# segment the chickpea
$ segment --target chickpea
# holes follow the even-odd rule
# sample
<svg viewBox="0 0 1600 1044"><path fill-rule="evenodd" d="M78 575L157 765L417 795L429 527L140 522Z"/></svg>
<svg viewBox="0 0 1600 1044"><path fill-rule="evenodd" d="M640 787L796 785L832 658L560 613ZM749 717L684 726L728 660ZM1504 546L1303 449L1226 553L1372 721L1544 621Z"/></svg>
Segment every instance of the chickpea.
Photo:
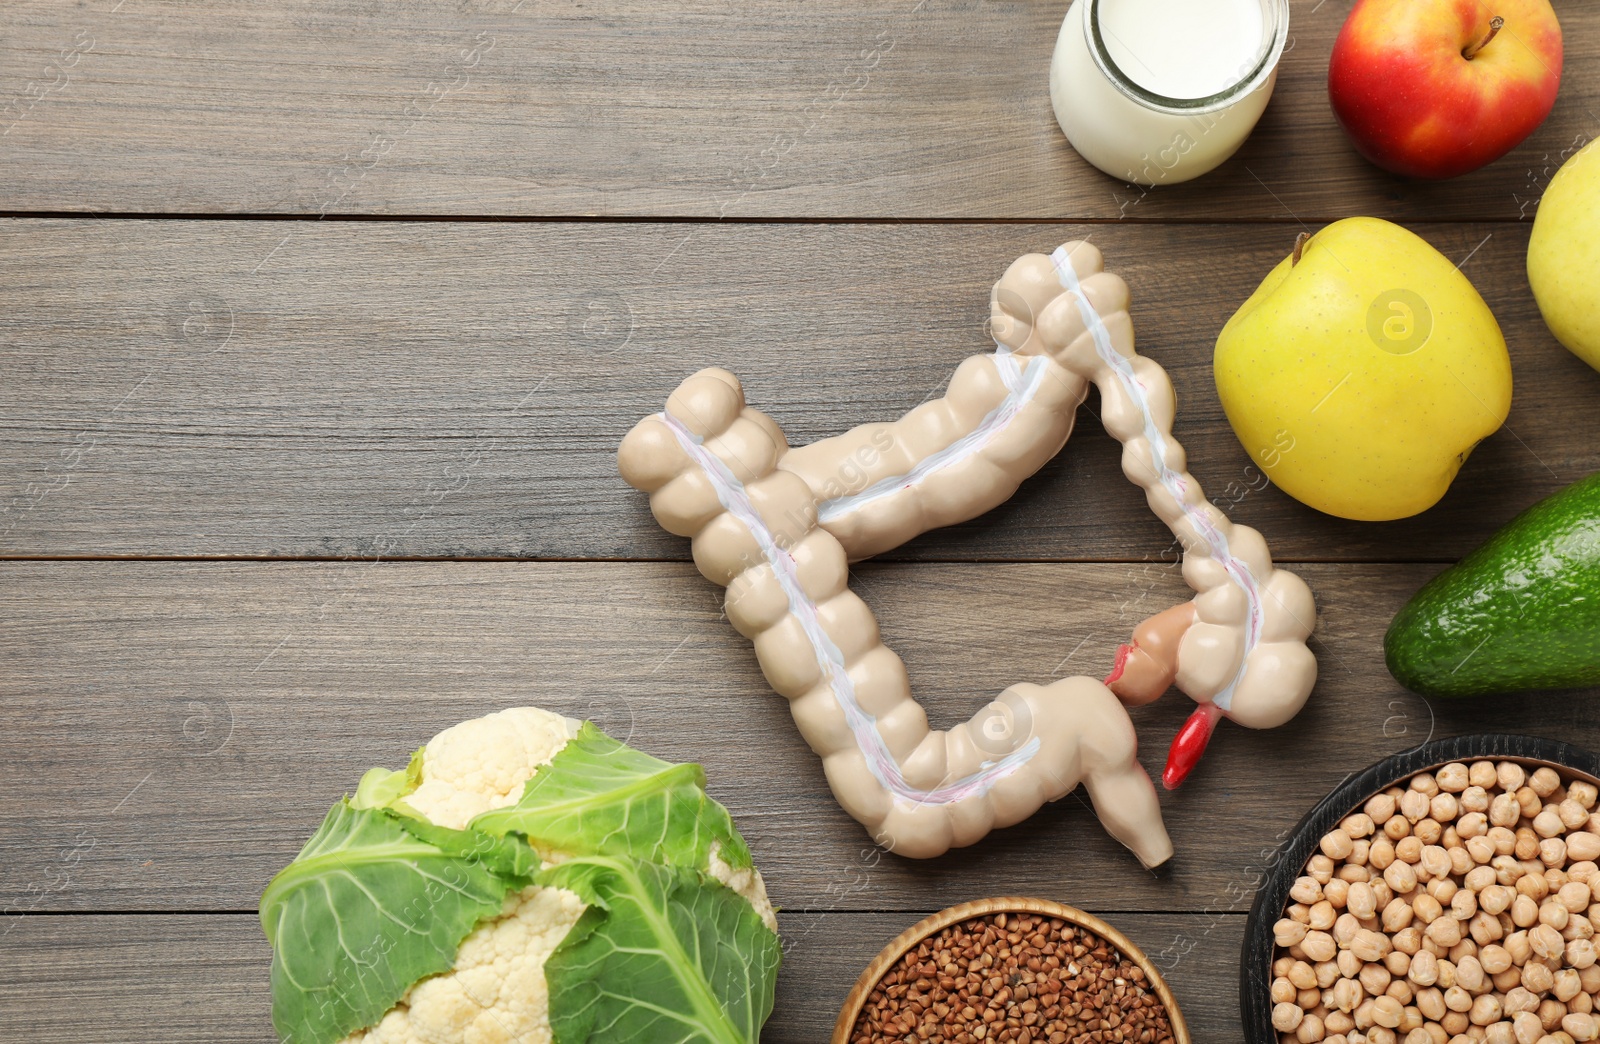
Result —
<svg viewBox="0 0 1600 1044"><path fill-rule="evenodd" d="M1535 793L1542 798L1546 798L1554 794L1561 785L1559 775L1551 768L1547 766L1542 766L1533 772L1529 779L1528 784Z"/></svg>
<svg viewBox="0 0 1600 1044"><path fill-rule="evenodd" d="M1321 1018L1313 1013L1307 1013L1295 1033L1295 1039L1302 1044L1315 1044L1324 1040L1325 1033Z"/></svg>
<svg viewBox="0 0 1600 1044"><path fill-rule="evenodd" d="M1428 814L1430 803L1429 797L1414 789L1406 792L1399 802L1400 813L1410 824L1416 824Z"/></svg>
<svg viewBox="0 0 1600 1044"><path fill-rule="evenodd" d="M1347 1013L1352 1011L1360 1005L1365 995L1363 986L1353 978L1343 978L1334 985L1332 992L1332 1006L1339 1011Z"/></svg>
<svg viewBox="0 0 1600 1044"><path fill-rule="evenodd" d="M1372 1009L1371 1016L1375 1025L1391 1029L1399 1025L1403 1014L1403 1005L1392 997L1385 995L1374 999Z"/></svg>
<svg viewBox="0 0 1600 1044"><path fill-rule="evenodd" d="M1459 763L1451 763L1441 767L1435 774L1437 789L1453 793L1458 793L1466 789L1470 781L1470 771L1466 765Z"/></svg>
<svg viewBox="0 0 1600 1044"><path fill-rule="evenodd" d="M1340 823L1340 827L1354 840L1368 837L1373 834L1375 827L1373 818L1362 812L1347 817Z"/></svg>
<svg viewBox="0 0 1600 1044"><path fill-rule="evenodd" d="M1451 916L1458 920L1468 920L1478 912L1478 906L1476 894L1471 889L1463 888L1455 893L1450 902Z"/></svg>
<svg viewBox="0 0 1600 1044"><path fill-rule="evenodd" d="M1396 893L1403 894L1411 891L1417 886L1419 875L1410 862L1396 860L1384 871L1383 880Z"/></svg>
<svg viewBox="0 0 1600 1044"><path fill-rule="evenodd" d="M1283 918L1275 922L1273 932L1276 944L1283 947L1298 945L1305 937L1307 933L1306 925L1289 918Z"/></svg>
<svg viewBox="0 0 1600 1044"><path fill-rule="evenodd" d="M1579 1013L1565 1015L1561 1020L1561 1027L1576 1042L1584 1042L1593 1041L1600 1036L1600 1024L1592 1015Z"/></svg>
<svg viewBox="0 0 1600 1044"><path fill-rule="evenodd" d="M1566 844L1559 836L1543 840L1539 845L1539 858L1548 868L1559 868L1567 859Z"/></svg>
<svg viewBox="0 0 1600 1044"><path fill-rule="evenodd" d="M1309 959L1318 962L1332 960L1335 956L1338 950L1334 937L1326 932L1316 931L1309 931L1300 945Z"/></svg>
<svg viewBox="0 0 1600 1044"><path fill-rule="evenodd" d="M1580 973L1570 968L1565 968L1555 972L1553 977L1552 996L1563 1003L1569 1002L1581 992L1583 993Z"/></svg>
<svg viewBox="0 0 1600 1044"><path fill-rule="evenodd" d="M1323 898L1338 910L1346 907L1348 891L1351 883L1339 878L1334 878L1323 885Z"/></svg>
<svg viewBox="0 0 1600 1044"><path fill-rule="evenodd" d="M1322 900L1322 885L1312 876L1302 876L1297 878L1289 893L1291 899L1308 906Z"/></svg>
<svg viewBox="0 0 1600 1044"><path fill-rule="evenodd" d="M1364 838L1353 840L1351 851L1347 858L1347 862L1357 866L1363 866L1367 864L1370 847L1370 841Z"/></svg>
<svg viewBox="0 0 1600 1044"><path fill-rule="evenodd" d="M1502 793L1497 795L1491 800L1488 815L1489 821L1493 826L1508 828L1515 827L1522 814L1522 808L1514 795L1509 793Z"/></svg>
<svg viewBox="0 0 1600 1044"><path fill-rule="evenodd" d="M1415 924L1394 934L1393 941L1396 951L1415 957L1421 951L1423 938L1422 929Z"/></svg>
<svg viewBox="0 0 1600 1044"><path fill-rule="evenodd" d="M1397 813L1386 821L1384 825L1384 833L1387 838L1398 843L1410 834L1411 822L1404 815Z"/></svg>
<svg viewBox="0 0 1600 1044"><path fill-rule="evenodd" d="M1416 918L1426 926L1442 915L1442 904L1433 896L1425 892L1413 899L1411 904Z"/></svg>
<svg viewBox="0 0 1600 1044"><path fill-rule="evenodd" d="M1541 873L1528 872L1518 879L1515 886L1518 892L1528 896L1537 902L1543 900L1548 894L1550 890L1548 881Z"/></svg>
<svg viewBox="0 0 1600 1044"><path fill-rule="evenodd" d="M1491 825L1485 813L1480 811L1472 811L1461 817L1455 825L1455 831L1459 839L1464 840L1486 835Z"/></svg>
<svg viewBox="0 0 1600 1044"><path fill-rule="evenodd" d="M1526 827L1519 827L1515 830L1516 841L1513 853L1518 860L1531 861L1538 855L1540 837L1530 825Z"/></svg>
<svg viewBox="0 0 1600 1044"><path fill-rule="evenodd" d="M1398 805L1396 794L1385 792L1370 798L1362 809L1373 823L1385 823L1395 815Z"/></svg>
<svg viewBox="0 0 1600 1044"><path fill-rule="evenodd" d="M1486 812L1489 805L1490 799L1486 786L1474 783L1461 793L1459 800L1461 809L1467 812Z"/></svg>
<svg viewBox="0 0 1600 1044"><path fill-rule="evenodd" d="M1513 967L1505 971L1496 974L1491 978L1496 988L1502 995L1514 988L1520 988L1520 968Z"/></svg>
<svg viewBox="0 0 1600 1044"><path fill-rule="evenodd" d="M1324 962L1320 962L1312 967L1317 979L1317 986L1324 990L1329 988L1335 984L1340 976L1336 960L1332 960Z"/></svg>
<svg viewBox="0 0 1600 1044"><path fill-rule="evenodd" d="M1557 805L1556 811L1564 826L1569 830L1574 830L1586 824L1589 816L1589 811L1580 803L1569 796Z"/></svg>
<svg viewBox="0 0 1600 1044"><path fill-rule="evenodd" d="M1479 864L1479 868L1488 869L1485 865L1491 861L1496 853L1493 840L1486 834L1468 837L1465 843L1466 850L1474 863Z"/></svg>
<svg viewBox="0 0 1600 1044"><path fill-rule="evenodd" d="M1506 937L1504 943L1504 947L1510 954L1514 964L1521 966L1532 958L1532 947L1526 931L1518 931Z"/></svg>
<svg viewBox="0 0 1600 1044"><path fill-rule="evenodd" d="M1333 938L1339 947L1348 947L1350 942L1363 927L1358 919L1348 913L1340 915L1336 921L1332 931Z"/></svg>
<svg viewBox="0 0 1600 1044"><path fill-rule="evenodd" d="M1333 876L1334 864L1330 858L1320 852L1309 858L1307 866L1307 874L1320 884L1326 886Z"/></svg>
<svg viewBox="0 0 1600 1044"><path fill-rule="evenodd" d="M1408 972L1412 958L1402 950L1395 949L1386 956L1383 963L1384 968L1394 976L1405 976Z"/></svg>
<svg viewBox="0 0 1600 1044"><path fill-rule="evenodd" d="M1487 1026L1500 1020L1502 1013L1502 1001L1489 993L1475 998L1472 1002L1469 1013L1469 1019L1474 1026Z"/></svg>
<svg viewBox="0 0 1600 1044"><path fill-rule="evenodd" d="M1409 1005L1414 998L1414 989L1408 981L1401 979L1392 980L1384 993L1405 1006ZM1404 1020L1401 1025L1404 1026Z"/></svg>
<svg viewBox="0 0 1600 1044"><path fill-rule="evenodd" d="M1569 856L1576 860L1584 861L1600 859L1600 836L1585 830L1572 833L1566 837Z"/></svg>
<svg viewBox="0 0 1600 1044"><path fill-rule="evenodd" d="M1370 873L1366 867L1352 864L1344 864L1338 872L1338 876L1348 883L1370 880Z"/></svg>
<svg viewBox="0 0 1600 1044"><path fill-rule="evenodd" d="M1500 884L1492 884L1478 890L1478 902L1482 911L1497 916L1508 909L1516 896L1512 889Z"/></svg>
<svg viewBox="0 0 1600 1044"><path fill-rule="evenodd" d="M1564 959L1569 966L1580 971L1595 966L1597 958L1597 951L1592 941L1587 939L1575 939L1567 943L1563 951Z"/></svg>
<svg viewBox="0 0 1600 1044"><path fill-rule="evenodd" d="M1513 792L1522 787L1526 781L1526 771L1520 763L1509 761L1504 761L1497 764L1497 785L1504 791Z"/></svg>
<svg viewBox="0 0 1600 1044"><path fill-rule="evenodd" d="M1303 1009L1309 1011L1319 1006L1321 1002L1321 994L1319 990L1311 989L1299 991L1296 998L1297 1005Z"/></svg>
<svg viewBox="0 0 1600 1044"><path fill-rule="evenodd" d="M1284 1002L1275 1005L1272 1012L1272 1023L1275 1029L1281 1032L1292 1032L1299 1026L1305 1015L1304 1011L1296 1004Z"/></svg>
<svg viewBox="0 0 1600 1044"><path fill-rule="evenodd" d="M1383 933L1362 929L1347 947L1359 958L1365 962L1379 962L1392 948L1392 943L1389 937Z"/></svg>
<svg viewBox="0 0 1600 1044"><path fill-rule="evenodd" d="M1437 958L1431 953L1425 950L1419 952L1412 958L1407 976L1410 981L1420 986L1427 987L1432 986L1438 981L1439 963Z"/></svg>
<svg viewBox="0 0 1600 1044"><path fill-rule="evenodd" d="M1344 978L1353 979L1358 976L1363 966L1362 962L1347 950L1341 950L1336 958L1335 963L1340 975Z"/></svg>
<svg viewBox="0 0 1600 1044"><path fill-rule="evenodd" d="M1531 819L1539 814L1543 807L1543 802L1535 791L1530 786L1523 786L1514 792L1523 816Z"/></svg>
<svg viewBox="0 0 1600 1044"><path fill-rule="evenodd" d="M1456 985L1470 993L1475 994L1484 991L1486 980L1484 970L1477 957L1468 955L1456 963Z"/></svg>
<svg viewBox="0 0 1600 1044"><path fill-rule="evenodd" d="M1497 855L1509 856L1513 854L1515 846L1515 832L1505 827L1492 827L1485 836L1495 843Z"/></svg>
<svg viewBox="0 0 1600 1044"><path fill-rule="evenodd" d="M1582 914L1571 914L1566 928L1562 930L1562 937L1569 942L1578 939L1588 939L1592 940L1595 936L1595 927L1588 917Z"/></svg>
<svg viewBox="0 0 1600 1044"><path fill-rule="evenodd" d="M1341 829L1324 835L1320 842L1321 851L1331 859L1337 861L1342 861L1349 856L1353 848L1353 839Z"/></svg>
<svg viewBox="0 0 1600 1044"><path fill-rule="evenodd" d="M1413 826L1413 834L1417 837L1426 845L1438 843L1442 836L1442 826L1436 821L1430 818L1419 821Z"/></svg>
<svg viewBox="0 0 1600 1044"><path fill-rule="evenodd" d="M1581 780L1574 780L1568 787L1568 798L1577 802L1582 807L1586 809L1594 808L1599 792L1594 784Z"/></svg>
<svg viewBox="0 0 1600 1044"><path fill-rule="evenodd" d="M1553 984L1553 975L1550 969L1542 963L1536 962L1531 962L1523 966L1520 981L1523 987L1536 995L1543 994L1549 990Z"/></svg>
<svg viewBox="0 0 1600 1044"><path fill-rule="evenodd" d="M1557 930L1546 924L1541 924L1529 929L1529 940L1533 953L1540 958L1549 958L1561 956L1565 950L1564 941Z"/></svg>
<svg viewBox="0 0 1600 1044"><path fill-rule="evenodd" d="M1381 872L1395 861L1395 847L1393 841L1383 834L1371 839L1368 855L1368 863L1372 868Z"/></svg>
<svg viewBox="0 0 1600 1044"><path fill-rule="evenodd" d="M1395 898L1385 906L1382 915L1382 922L1384 930L1392 934L1410 925L1414 916L1414 910L1411 904L1400 898Z"/></svg>
<svg viewBox="0 0 1600 1044"><path fill-rule="evenodd" d="M1310 965L1303 961L1297 961L1287 974L1286 978L1297 991L1310 989L1316 986L1316 975Z"/></svg>
<svg viewBox="0 0 1600 1044"><path fill-rule="evenodd" d="M1553 838L1563 831L1564 825L1556 811L1549 809L1545 809L1537 814L1533 820L1533 830L1542 838Z"/></svg>
<svg viewBox="0 0 1600 1044"><path fill-rule="evenodd" d="M1568 874L1569 882L1578 882L1589 884L1600 871L1593 860L1580 860L1570 863L1566 869ZM1569 858L1571 857L1570 840L1569 836Z"/></svg>
<svg viewBox="0 0 1600 1044"><path fill-rule="evenodd" d="M1452 793L1440 793L1432 798L1429 805L1430 817L1442 823L1454 819L1461 811L1458 799Z"/></svg>
<svg viewBox="0 0 1600 1044"><path fill-rule="evenodd" d="M1512 1020L1516 1039L1519 1044L1538 1044L1544 1035L1543 1028L1537 1015L1531 1011L1519 1011L1514 1015Z"/></svg>
<svg viewBox="0 0 1600 1044"><path fill-rule="evenodd" d="M1594 993L1600 990L1600 965L1593 965L1587 968L1577 970L1585 993Z"/></svg>
<svg viewBox="0 0 1600 1044"><path fill-rule="evenodd" d="M1448 948L1461 941L1461 923L1454 918L1441 916L1428 924L1425 935L1439 945Z"/></svg>
<svg viewBox="0 0 1600 1044"><path fill-rule="evenodd" d="M1560 1021L1566 1013L1565 1006L1553 999L1542 1000L1536 1012L1544 1029L1548 1032L1556 1030L1560 1026Z"/></svg>
<svg viewBox="0 0 1600 1044"><path fill-rule="evenodd" d="M1511 909L1512 920L1519 928L1528 928L1539 922L1539 906L1533 899L1524 894L1516 897Z"/></svg>
<svg viewBox="0 0 1600 1044"><path fill-rule="evenodd" d="M1361 882L1350 885L1345 904L1349 913L1358 918L1364 920L1375 915L1377 908L1376 897L1370 884L1365 882Z"/></svg>
<svg viewBox="0 0 1600 1044"><path fill-rule="evenodd" d="M1512 1025L1509 1021L1503 1020L1487 1027L1485 1031L1484 1044L1517 1044Z"/></svg>
<svg viewBox="0 0 1600 1044"><path fill-rule="evenodd" d="M1566 927L1571 915L1567 908L1556 898L1547 898L1539 907L1539 920L1541 925L1554 929L1558 933Z"/></svg>

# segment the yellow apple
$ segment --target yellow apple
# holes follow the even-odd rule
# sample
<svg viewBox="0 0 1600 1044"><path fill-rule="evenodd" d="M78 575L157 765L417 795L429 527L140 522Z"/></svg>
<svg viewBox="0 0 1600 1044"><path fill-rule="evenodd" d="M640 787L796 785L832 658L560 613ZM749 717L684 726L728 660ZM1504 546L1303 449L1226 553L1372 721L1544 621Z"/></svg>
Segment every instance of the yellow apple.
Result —
<svg viewBox="0 0 1600 1044"><path fill-rule="evenodd" d="M1490 308L1456 266L1415 234L1386 221L1358 216L1326 226L1279 264L1226 324L1215 347L1214 376L1227 417L1249 455L1281 489L1302 502L1328 514L1359 520L1392 520L1421 513L1441 499L1474 446L1503 424L1511 402L1512 374L1505 342Z"/></svg>
<svg viewBox="0 0 1600 1044"><path fill-rule="evenodd" d="M1527 262L1529 282L1547 325L1562 344L1593 367L1600 370L1600 140L1590 143L1561 166L1542 197L1531 236Z"/></svg>

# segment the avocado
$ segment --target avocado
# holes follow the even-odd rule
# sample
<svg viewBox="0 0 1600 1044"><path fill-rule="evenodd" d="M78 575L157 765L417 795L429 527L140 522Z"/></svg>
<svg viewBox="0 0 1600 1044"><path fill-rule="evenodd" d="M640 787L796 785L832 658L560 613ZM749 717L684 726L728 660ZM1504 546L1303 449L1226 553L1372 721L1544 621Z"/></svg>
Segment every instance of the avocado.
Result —
<svg viewBox="0 0 1600 1044"><path fill-rule="evenodd" d="M1407 688L1428 696L1464 696L1600 685L1600 473L1596 473L1530 507L1461 561L1426 584L1395 616L1384 639L1386 659L1391 674Z"/></svg>

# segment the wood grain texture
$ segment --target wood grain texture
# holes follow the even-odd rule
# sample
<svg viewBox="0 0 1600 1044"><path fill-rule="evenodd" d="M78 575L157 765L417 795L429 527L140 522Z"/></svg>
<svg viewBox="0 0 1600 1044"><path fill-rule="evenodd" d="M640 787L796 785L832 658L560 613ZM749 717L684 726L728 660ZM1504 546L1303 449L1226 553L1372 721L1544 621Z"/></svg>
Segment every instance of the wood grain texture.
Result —
<svg viewBox="0 0 1600 1044"><path fill-rule="evenodd" d="M333 801L375 763L399 767L414 748L445 726L508 706L534 704L595 721L618 737L662 758L705 764L712 794L730 808L783 908L863 911L944 906L983 894L1048 896L1092 911L1243 911L1274 848L1307 809L1350 772L1426 738L1501 727L1600 746L1589 692L1506 699L1429 703L1398 688L1383 668L1380 637L1393 612L1436 566L1314 565L1301 570L1319 598L1320 682L1306 710L1287 727L1263 734L1225 725L1189 784L1161 800L1178 855L1169 871L1150 875L1104 833L1081 797L1072 796L975 847L923 862L882 854L836 805L780 698L769 692L747 643L719 616L719 593L688 566L670 563L11 563L0 568L0 817L0 909L31 911L250 910L273 873L290 860ZM1009 684L1075 674L1102 676L1134 623L1188 595L1174 569L1133 565L864 565L854 587L874 608L936 726L963 720ZM1168 742L1191 708L1177 693L1136 713L1145 767L1158 774Z"/></svg>
<svg viewBox="0 0 1600 1044"><path fill-rule="evenodd" d="M272 1044L267 947L254 914L146 915L33 916L0 920L0 1022L9 1038L43 1044ZM774 1011L761 1038L765 1044L814 1044L825 1039L853 980L883 944L929 911L899 913L779 913L785 951ZM1242 937L1243 916L1156 913L1117 915L1114 925L1151 954L1165 953L1163 967L1198 1044L1231 1044L1241 1038L1235 997L1238 948Z"/></svg>
<svg viewBox="0 0 1600 1044"><path fill-rule="evenodd" d="M100 0L73 5L22 0L8 3L0 69L0 173L10 209L331 214L801 216L1320 220L1359 213L1426 219L1526 218L1564 150L1600 134L1600 8L1584 0L1557 2L1566 40L1566 75L1555 113L1530 139L1499 163L1447 184L1406 183L1361 162L1335 124L1326 95L1327 56L1351 1L1293 0L1290 49L1271 106L1250 140L1231 162L1197 182L1144 194L1094 170L1076 156L1055 124L1047 93L1048 63L1067 4L1026 0L835 0L798 6L773 0L737 5L619 0L599 6L566 0L407 0L403 2Z"/></svg>
<svg viewBox="0 0 1600 1044"><path fill-rule="evenodd" d="M963 357L984 350L989 287L1017 255L1088 235L1132 286L1140 349L1168 367L1180 396L1176 432L1209 496L1264 533L1279 560L1454 560L1528 504L1600 467L1600 376L1554 342L1539 316L1525 280L1526 225L1423 225L1422 233L1475 280L1507 332L1517 381L1509 426L1478 447L1442 505L1412 520L1378 525L1332 520L1268 488L1226 423L1210 375L1213 341L1226 320L1291 246L1293 230L1278 226L960 226L360 223L0 221L0 372L0 552L16 555L651 558L687 560L688 545L653 524L644 498L616 477L614 454L622 435L697 367L718 363L742 375L750 401L773 414L796 444L898 414L938 392ZM1120 447L1100 429L1093 396L1067 449L1006 504L974 522L924 536L890 559L1155 560L1172 540L1119 470Z"/></svg>

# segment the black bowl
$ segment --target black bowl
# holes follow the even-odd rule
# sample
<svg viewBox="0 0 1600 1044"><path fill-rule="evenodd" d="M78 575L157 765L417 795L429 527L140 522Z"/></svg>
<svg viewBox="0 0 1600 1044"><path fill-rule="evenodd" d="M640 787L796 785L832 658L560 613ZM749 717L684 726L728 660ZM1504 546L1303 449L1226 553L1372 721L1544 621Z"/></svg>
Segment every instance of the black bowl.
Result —
<svg viewBox="0 0 1600 1044"><path fill-rule="evenodd" d="M1278 1035L1271 1025L1270 983L1274 944L1273 927L1289 903L1289 891L1318 846L1320 839L1344 818L1357 811L1371 797L1420 773L1453 762L1469 763L1475 760L1510 760L1536 766L1547 765L1567 775L1581 777L1600 785L1600 756L1565 743L1532 737L1500 734L1477 734L1428 743L1385 759L1344 780L1303 818L1276 853L1248 914L1241 956L1240 1001L1245 1040L1250 1044L1277 1044Z"/></svg>

